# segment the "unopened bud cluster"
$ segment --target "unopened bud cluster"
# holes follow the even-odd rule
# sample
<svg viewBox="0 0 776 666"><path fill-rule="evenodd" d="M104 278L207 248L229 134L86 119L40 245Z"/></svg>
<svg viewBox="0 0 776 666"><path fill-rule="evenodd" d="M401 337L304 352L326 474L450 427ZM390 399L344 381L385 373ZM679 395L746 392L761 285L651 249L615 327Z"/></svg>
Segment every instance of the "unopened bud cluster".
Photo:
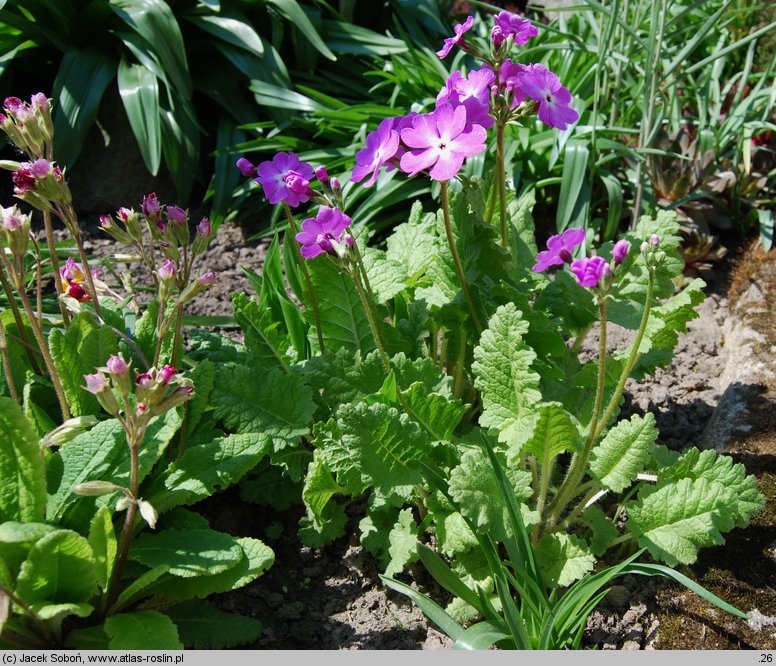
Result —
<svg viewBox="0 0 776 666"><path fill-rule="evenodd" d="M0 114L0 127L6 134L11 142L21 149L32 160L52 153L53 141L53 126L51 112L51 101L42 92L32 95L29 104L15 97L7 97L4 102L4 113Z"/></svg>
<svg viewBox="0 0 776 666"><path fill-rule="evenodd" d="M653 270L666 261L666 253L660 249L660 239L657 234L653 234L648 241L642 242L640 249L648 268Z"/></svg>
<svg viewBox="0 0 776 666"><path fill-rule="evenodd" d="M194 388L190 380L181 376L173 366L167 365L158 370L153 367L146 372L139 373L132 379L130 375L130 363L126 362L121 355L114 355L108 359L105 366L98 368L96 373L85 375L85 389L95 395L104 410L114 416L122 415L127 429L136 432L144 429L151 418L158 416L182 404L191 398L194 392Z"/></svg>

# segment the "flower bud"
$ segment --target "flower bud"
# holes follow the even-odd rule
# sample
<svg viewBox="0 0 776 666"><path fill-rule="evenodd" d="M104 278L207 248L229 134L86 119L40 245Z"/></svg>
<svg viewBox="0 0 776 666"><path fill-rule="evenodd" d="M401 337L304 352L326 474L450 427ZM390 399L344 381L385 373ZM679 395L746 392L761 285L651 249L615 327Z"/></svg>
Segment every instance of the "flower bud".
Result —
<svg viewBox="0 0 776 666"><path fill-rule="evenodd" d="M645 241L640 245L640 250L642 254L646 254L648 251L649 253L650 245Z"/></svg>
<svg viewBox="0 0 776 666"><path fill-rule="evenodd" d="M126 227L128 233L133 240L138 242L142 242L142 230L138 218L137 212L132 209L122 207L117 212L117 218L123 222Z"/></svg>
<svg viewBox="0 0 776 666"><path fill-rule="evenodd" d="M177 373L177 371L175 367L171 365L165 365L159 372L158 376L161 380L164 385L168 385L170 381L174 378Z"/></svg>
<svg viewBox="0 0 776 666"><path fill-rule="evenodd" d="M340 182L338 178L334 177L335 178L331 178L330 183L331 189L336 193L340 191L341 191L341 186Z"/></svg>
<svg viewBox="0 0 776 666"><path fill-rule="evenodd" d="M158 519L158 514L152 505L145 500L139 499L137 502L138 509L141 516L147 523L151 529L155 529L156 523Z"/></svg>
<svg viewBox="0 0 776 666"><path fill-rule="evenodd" d="M141 208L144 215L148 218L155 221L158 217L160 215L161 209L157 196L155 192L152 192L144 197Z"/></svg>
<svg viewBox="0 0 776 666"><path fill-rule="evenodd" d="M115 507L116 511L123 511L129 509L130 501L128 497L123 494L117 501Z"/></svg>
<svg viewBox="0 0 776 666"><path fill-rule="evenodd" d="M128 371L129 367L122 357L117 355L112 355L106 363L106 370L110 373L113 385L119 392L121 396L125 397L130 393L131 387L131 380Z"/></svg>
<svg viewBox="0 0 776 666"><path fill-rule="evenodd" d="M110 215L101 215L99 219L99 227L117 241L126 245L132 245L133 240L128 233L121 228L115 223Z"/></svg>
<svg viewBox="0 0 776 666"><path fill-rule="evenodd" d="M242 157L237 160L236 165L239 170L244 177L249 178L254 178L257 174L257 169L250 161L243 157Z"/></svg>
<svg viewBox="0 0 776 666"><path fill-rule="evenodd" d="M72 490L73 493L84 496L100 496L112 493L118 491L125 492L125 489L113 483L104 481L90 481L76 485Z"/></svg>
<svg viewBox="0 0 776 666"><path fill-rule="evenodd" d="M613 259L615 266L622 264L627 256L630 248L630 243L625 240L619 240L614 246L612 254Z"/></svg>
<svg viewBox="0 0 776 666"><path fill-rule="evenodd" d="M653 234L650 238L650 242L652 246L657 247L660 243L660 238L657 234Z"/></svg>
<svg viewBox="0 0 776 666"><path fill-rule="evenodd" d="M190 283L183 291L179 297L178 304L181 305L189 301L207 289L216 280L216 273L209 271Z"/></svg>
<svg viewBox="0 0 776 666"><path fill-rule="evenodd" d="M167 215L167 219L171 222L177 224L183 224L187 221L188 216L187 212L177 206L168 205L165 210Z"/></svg>
<svg viewBox="0 0 776 666"><path fill-rule="evenodd" d="M196 280L198 284L203 287L207 287L211 285L216 280L216 275L214 271L210 271L205 273Z"/></svg>
<svg viewBox="0 0 776 666"><path fill-rule="evenodd" d="M211 223L207 217L203 217L197 226L197 234L192 245L192 252L194 256L198 256L205 252L212 238L212 227Z"/></svg>
<svg viewBox="0 0 776 666"><path fill-rule="evenodd" d="M119 406L110 388L107 378L101 372L99 373L84 376L86 383L85 389L94 395L104 410L115 417L119 412Z"/></svg>
<svg viewBox="0 0 776 666"><path fill-rule="evenodd" d="M98 423L98 419L93 415L74 417L67 420L52 431L45 435L41 443L42 448L48 448L54 446L61 446L74 438L80 434L85 430L92 427Z"/></svg>
<svg viewBox="0 0 776 666"><path fill-rule="evenodd" d="M315 176L323 186L327 186L329 183L329 174L324 166L320 166L315 169Z"/></svg>
<svg viewBox="0 0 776 666"><path fill-rule="evenodd" d="M168 258L163 263L161 267L157 271L160 278L165 281L172 280L175 276L175 265L172 260Z"/></svg>

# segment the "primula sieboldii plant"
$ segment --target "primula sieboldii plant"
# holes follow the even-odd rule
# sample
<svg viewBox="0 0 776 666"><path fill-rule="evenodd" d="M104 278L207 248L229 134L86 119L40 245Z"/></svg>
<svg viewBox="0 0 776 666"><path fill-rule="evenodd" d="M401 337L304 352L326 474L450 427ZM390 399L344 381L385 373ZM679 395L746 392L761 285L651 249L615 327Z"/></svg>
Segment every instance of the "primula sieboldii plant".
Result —
<svg viewBox="0 0 776 666"><path fill-rule="evenodd" d="M539 30L523 17L501 11L484 27L471 15L436 52L442 60L460 48L469 67L449 73L430 108L384 119L356 153L348 185L293 153L281 153L257 166L241 157L236 167L261 186L269 202L281 205L288 222L282 253L278 237L270 245L263 275L252 278L259 297L234 296L235 317L246 335L243 356L227 356L215 379L214 414L230 427L273 432L272 462L286 479L302 482L307 515L300 522L300 537L309 547L325 544L345 533L347 499L365 497L367 510L359 525L361 542L385 570L384 582L416 600L462 647L577 648L588 615L612 579L625 574L668 576L690 587L730 613L745 615L669 567L695 562L700 548L723 542L722 532L745 524L764 501L744 467L712 451L671 451L660 445L654 414L619 416L627 380L644 378L666 363L703 297L702 280L693 280L677 293L674 280L682 274L679 227L672 212L645 218L615 243L596 246L593 234L582 228L562 229L537 248L532 216L533 194L506 187L504 129L533 116L551 128L566 130L580 119L571 94L543 63L520 62L520 50ZM426 213L419 202L379 249L372 246L347 195L356 186L382 188L384 173L439 182L440 209ZM418 558L456 599L445 610L393 577ZM630 331L630 342L616 351L606 347L612 323ZM487 179L465 176L466 159L483 156ZM599 351L593 359L579 353L586 342ZM305 307L300 315L288 291ZM435 551L423 544L434 535ZM206 359L206 347L191 354ZM210 339L207 349L226 345Z"/></svg>

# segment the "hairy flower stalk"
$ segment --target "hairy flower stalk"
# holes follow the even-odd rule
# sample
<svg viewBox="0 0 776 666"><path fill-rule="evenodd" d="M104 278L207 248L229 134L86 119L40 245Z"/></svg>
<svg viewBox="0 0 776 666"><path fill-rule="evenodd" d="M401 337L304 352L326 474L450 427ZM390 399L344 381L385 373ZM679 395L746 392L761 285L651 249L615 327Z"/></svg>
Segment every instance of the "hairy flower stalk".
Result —
<svg viewBox="0 0 776 666"><path fill-rule="evenodd" d="M444 223L449 247L450 247L459 280L467 303L471 313L473 322L477 330L478 334L482 334L483 328L467 282L461 261L455 243L450 216L449 203L448 186L447 181L441 181L441 195Z"/></svg>
<svg viewBox="0 0 776 666"><path fill-rule="evenodd" d="M503 122L499 121L496 126L497 132L497 176L499 188L500 209L501 217L501 246L506 249L508 244L507 223L506 179L505 170L504 141L504 130L505 126Z"/></svg>
<svg viewBox="0 0 776 666"><path fill-rule="evenodd" d="M305 262L301 260L300 265L310 301L316 327L316 332L321 354L325 351L323 335L321 327L320 310L319 303ZM283 203L285 212L289 223L289 228L293 237L297 237L298 231L293 214L288 204L284 201Z"/></svg>

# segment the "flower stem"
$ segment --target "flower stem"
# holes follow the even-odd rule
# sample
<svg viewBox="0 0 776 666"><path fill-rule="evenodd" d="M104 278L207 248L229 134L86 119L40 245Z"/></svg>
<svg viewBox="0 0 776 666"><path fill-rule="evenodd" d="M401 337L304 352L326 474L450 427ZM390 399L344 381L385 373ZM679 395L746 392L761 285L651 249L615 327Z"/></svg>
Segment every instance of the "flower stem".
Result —
<svg viewBox="0 0 776 666"><path fill-rule="evenodd" d="M59 271L59 263L53 233L53 229L50 211L43 211L44 226L47 244L49 252L50 260L54 276L55 289L58 297L58 303L63 320L63 324L66 329L69 325L70 317L66 307L60 297L63 293Z"/></svg>
<svg viewBox="0 0 776 666"><path fill-rule="evenodd" d="M465 370L466 353L467 333L465 329L461 328L460 332L458 354L456 361L456 365L454 369L454 375L455 379L454 384L454 398L462 399L465 376L464 368Z"/></svg>
<svg viewBox="0 0 776 666"><path fill-rule="evenodd" d="M92 294L95 311L100 318L102 319L101 309L98 296L93 277L91 268L88 262L88 257L86 253L81 233L78 231L75 236L80 258L83 266L84 271L89 287L90 293Z"/></svg>
<svg viewBox="0 0 776 666"><path fill-rule="evenodd" d="M321 354L325 351L323 338L318 300L305 261L300 261L300 265L308 292L315 322L318 341ZM289 223L289 227L293 236L297 235L297 227L292 213L287 203L283 202L284 209Z"/></svg>
<svg viewBox="0 0 776 666"><path fill-rule="evenodd" d="M37 320L31 304L24 289L23 275L16 272L17 290L30 326L39 348L59 402L63 421L68 420L71 416L68 403L56 368L47 346L44 336L41 323ZM3 268L8 275L15 275L4 252L0 250L0 262L2 262Z"/></svg>
<svg viewBox="0 0 776 666"><path fill-rule="evenodd" d="M20 340L24 348L34 372L39 375L43 374L35 354L35 348L30 341L27 334L27 330L17 304L10 284L8 281L4 267L7 264L3 264L3 268L0 272L0 282L1 282L19 332ZM12 272L7 275L12 276Z"/></svg>
<svg viewBox="0 0 776 666"><path fill-rule="evenodd" d="M453 234L449 208L449 201L447 181L441 181L441 193L443 213L446 233L448 242L462 289L473 319L474 324L478 334L482 333L483 329L470 291L456 246Z"/></svg>
<svg viewBox="0 0 776 666"><path fill-rule="evenodd" d="M497 177L499 188L500 209L501 223L501 247L507 248L508 241L507 226L506 178L505 173L504 142L504 123L498 121L497 126Z"/></svg>
<svg viewBox="0 0 776 666"><path fill-rule="evenodd" d="M361 281L358 267L351 275L366 313L369 325L377 348L380 354L383 365L387 374L391 371L389 358L385 350L383 341L380 332L377 327L372 308Z"/></svg>
<svg viewBox="0 0 776 666"><path fill-rule="evenodd" d="M6 382L11 397L15 402L20 403L20 400L18 395L16 389L11 372L10 360L8 354L7 343L4 326L0 318L0 352L2 355L3 368Z"/></svg>

